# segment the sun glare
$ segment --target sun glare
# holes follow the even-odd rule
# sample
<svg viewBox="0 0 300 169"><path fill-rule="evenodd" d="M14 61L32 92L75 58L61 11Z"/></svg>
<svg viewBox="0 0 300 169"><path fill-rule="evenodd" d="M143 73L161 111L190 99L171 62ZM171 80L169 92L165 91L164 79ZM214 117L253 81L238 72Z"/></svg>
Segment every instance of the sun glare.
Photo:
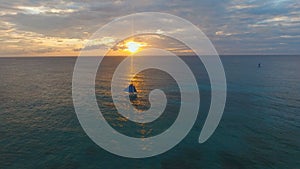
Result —
<svg viewBox="0 0 300 169"><path fill-rule="evenodd" d="M126 43L127 49L129 52L133 53L137 52L142 45L139 43L132 41Z"/></svg>

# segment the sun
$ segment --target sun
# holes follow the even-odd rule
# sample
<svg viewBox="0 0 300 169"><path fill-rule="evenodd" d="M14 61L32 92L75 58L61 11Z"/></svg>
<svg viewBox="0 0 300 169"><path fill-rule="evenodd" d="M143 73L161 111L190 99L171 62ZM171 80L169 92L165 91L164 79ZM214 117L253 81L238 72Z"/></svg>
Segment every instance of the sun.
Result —
<svg viewBox="0 0 300 169"><path fill-rule="evenodd" d="M130 41L126 43L127 50L131 53L133 53L137 52L142 45L140 43L132 41Z"/></svg>

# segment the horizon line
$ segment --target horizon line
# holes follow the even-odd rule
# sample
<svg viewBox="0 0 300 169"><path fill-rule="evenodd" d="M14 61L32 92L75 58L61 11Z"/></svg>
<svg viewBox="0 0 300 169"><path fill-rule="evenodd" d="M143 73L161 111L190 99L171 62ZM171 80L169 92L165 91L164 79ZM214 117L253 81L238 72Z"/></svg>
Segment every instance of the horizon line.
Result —
<svg viewBox="0 0 300 169"><path fill-rule="evenodd" d="M52 56L0 56L0 58L67 58L84 57L101 57L99 56L75 56L77 55L65 56L54 55ZM227 56L242 56L240 57L247 56L300 56L300 54L222 54L218 56L222 56L226 57ZM105 57L127 57L129 56L113 55L108 55ZM196 56L198 55L177 55L180 57L189 57ZM153 56L156 57L165 57L167 56L159 55L157 56ZM151 55L146 55L148 56L140 56L143 57L148 57ZM203 55L206 56L212 56L210 55Z"/></svg>

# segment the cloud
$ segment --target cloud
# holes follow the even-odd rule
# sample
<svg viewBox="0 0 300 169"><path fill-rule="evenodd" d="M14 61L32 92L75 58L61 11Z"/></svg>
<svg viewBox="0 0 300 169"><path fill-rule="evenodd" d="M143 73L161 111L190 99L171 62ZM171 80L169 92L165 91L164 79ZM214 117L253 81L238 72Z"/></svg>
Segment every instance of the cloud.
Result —
<svg viewBox="0 0 300 169"><path fill-rule="evenodd" d="M76 11L73 9L67 9L51 8L43 6L36 7L24 6L18 6L17 9L23 10L21 11L25 14L37 15L44 14L55 14L59 15L64 14L73 13Z"/></svg>
<svg viewBox="0 0 300 169"><path fill-rule="evenodd" d="M230 36L234 34L230 33L224 33L224 31L217 31L215 34L215 35L220 36Z"/></svg>
<svg viewBox="0 0 300 169"><path fill-rule="evenodd" d="M228 7L231 8L232 10L239 9L237 10L249 9L259 7L256 5L252 5L243 4L239 5L236 5Z"/></svg>
<svg viewBox="0 0 300 169"><path fill-rule="evenodd" d="M292 38L300 38L300 35L281 35L280 38L289 38L287 39Z"/></svg>

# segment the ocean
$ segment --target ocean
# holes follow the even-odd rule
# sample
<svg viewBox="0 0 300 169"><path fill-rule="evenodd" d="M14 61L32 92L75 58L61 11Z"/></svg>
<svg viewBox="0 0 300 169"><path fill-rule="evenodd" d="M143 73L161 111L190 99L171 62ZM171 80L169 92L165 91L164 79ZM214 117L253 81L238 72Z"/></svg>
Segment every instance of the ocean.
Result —
<svg viewBox="0 0 300 169"><path fill-rule="evenodd" d="M204 67L196 57L188 56L182 58L189 66L193 72L198 83L201 96L201 104L197 121L188 135L177 145L172 149L160 155L144 159L130 159L111 154L98 146L89 138L80 125L75 112L72 100L72 76L76 57L19 58L0 58L0 169L30 169L34 168L53 169L90 169L95 168L114 169L118 168L131 169L198 169L202 168L209 169L257 169L285 168L292 169L300 168L300 56L221 56L227 80L227 100L222 119L214 134L203 144L198 144L198 138L206 117L210 104L210 87L209 78ZM137 109L144 110L149 109L148 95L151 90L159 88L165 91L168 99L166 111L159 120L147 125L139 125L126 120L118 115L110 97L110 80L115 67L124 57L107 57L98 71L95 88L99 107L112 127L124 134L139 138L157 135L166 130L175 121L180 105L180 93L174 79L167 74L157 70L144 71L137 75L134 82L139 93L138 99L131 102ZM257 67L260 62L261 68Z"/></svg>

